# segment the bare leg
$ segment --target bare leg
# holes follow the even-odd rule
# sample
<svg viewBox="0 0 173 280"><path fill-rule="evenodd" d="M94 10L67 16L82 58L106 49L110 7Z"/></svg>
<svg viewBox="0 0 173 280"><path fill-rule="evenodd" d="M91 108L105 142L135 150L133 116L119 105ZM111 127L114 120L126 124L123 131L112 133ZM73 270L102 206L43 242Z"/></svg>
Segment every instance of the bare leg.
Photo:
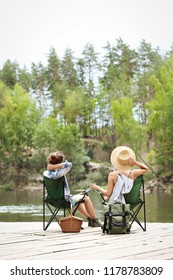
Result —
<svg viewBox="0 0 173 280"><path fill-rule="evenodd" d="M80 203L78 207L78 211L84 216L87 218L91 217L90 216L85 207L84 203Z"/></svg>
<svg viewBox="0 0 173 280"><path fill-rule="evenodd" d="M78 207L78 211L84 216L88 219L88 226L95 227L101 227L101 223L100 222L97 218L95 213L93 205L89 197L87 197L89 196L85 197L83 203L80 203Z"/></svg>
<svg viewBox="0 0 173 280"><path fill-rule="evenodd" d="M89 197L87 195L84 199L84 202L79 204L78 209L78 210L81 214L87 218L95 219L96 217L96 216L93 205Z"/></svg>
<svg viewBox="0 0 173 280"><path fill-rule="evenodd" d="M97 218L96 217L96 216L93 205L89 197L88 196L86 197L85 198L84 202L86 210L89 214L89 218L90 217L93 219Z"/></svg>

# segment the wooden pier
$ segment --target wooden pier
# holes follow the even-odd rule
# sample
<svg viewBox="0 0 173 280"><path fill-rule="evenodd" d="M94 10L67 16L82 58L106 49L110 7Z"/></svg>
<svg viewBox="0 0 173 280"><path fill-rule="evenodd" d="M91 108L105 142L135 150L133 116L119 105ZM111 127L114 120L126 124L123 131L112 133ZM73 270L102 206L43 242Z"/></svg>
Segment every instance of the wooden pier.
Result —
<svg viewBox="0 0 173 280"><path fill-rule="evenodd" d="M173 260L173 223L147 223L147 231L145 232L136 224L134 224L130 234L110 235L102 234L101 228L94 228L88 227L86 223L83 223L84 229L79 233L63 233L57 223L52 223L47 231L42 231L42 222L18 222L10 223L0 222L0 259L3 260L92 260L158 260Z"/></svg>

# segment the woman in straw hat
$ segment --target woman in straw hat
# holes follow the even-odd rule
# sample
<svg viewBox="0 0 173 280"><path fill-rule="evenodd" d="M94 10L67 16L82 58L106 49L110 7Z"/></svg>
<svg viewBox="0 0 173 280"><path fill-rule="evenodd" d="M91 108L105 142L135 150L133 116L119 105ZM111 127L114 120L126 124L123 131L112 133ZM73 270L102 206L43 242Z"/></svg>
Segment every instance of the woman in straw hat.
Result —
<svg viewBox="0 0 173 280"><path fill-rule="evenodd" d="M119 146L114 149L111 154L111 162L113 166L116 170L112 172L110 172L108 176L108 180L107 189L105 190L99 186L93 183L89 185L91 189L100 191L108 200L108 204L111 204L115 202L120 202L125 203L124 197L123 194L126 193L130 192L131 189L133 185L134 180L139 176L145 174L149 170L147 166L137 161L136 158L134 151L128 147L124 146ZM135 166L139 168L134 168Z"/></svg>
<svg viewBox="0 0 173 280"><path fill-rule="evenodd" d="M93 205L88 195L84 196L82 193L74 195L73 196L70 192L70 188L67 179L65 175L69 172L72 167L72 163L64 160L65 158L64 154L60 151L56 151L56 152L50 154L47 159L47 169L48 170L44 171L43 176L47 177L47 178L56 180L57 179L63 176L65 177L64 193L65 199L71 203L73 206L74 204L82 199L82 203L79 204L78 209L80 213L88 219L88 225L92 227L101 227L101 223L100 222L96 216Z"/></svg>

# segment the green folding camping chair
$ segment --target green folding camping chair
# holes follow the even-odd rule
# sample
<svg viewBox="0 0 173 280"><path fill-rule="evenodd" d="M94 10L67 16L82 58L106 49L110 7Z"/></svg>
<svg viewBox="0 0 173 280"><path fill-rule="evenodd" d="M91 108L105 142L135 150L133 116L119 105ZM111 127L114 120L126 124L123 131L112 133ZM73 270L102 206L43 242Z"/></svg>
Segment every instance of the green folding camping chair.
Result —
<svg viewBox="0 0 173 280"><path fill-rule="evenodd" d="M66 214L66 210L67 210L69 214L71 206L69 201L67 201L64 196L64 190L65 178L64 176L56 180L43 177L43 230L47 230L47 229L53 220L55 220L59 225L59 220L57 216L58 212L63 209L63 215L65 218ZM86 194L88 193L83 192L83 198L75 204L75 205L73 209L72 214L75 215L75 211L76 212L79 205L83 200ZM51 216L49 214L48 222L46 219L46 207L47 207Z"/></svg>
<svg viewBox="0 0 173 280"><path fill-rule="evenodd" d="M130 210L129 225L129 229L131 229L133 223L134 223L135 220L138 224L143 230L144 231L146 231L146 212L145 199L144 182L143 175L141 175L134 180L133 186L130 192L126 194L124 194L125 202L130 205ZM143 222L141 221L140 220L138 215L140 211L143 207ZM102 198L102 204L107 205L107 201L105 200L103 195L99 192ZM107 216L112 216L112 212L108 213L107 212ZM103 229L103 233L105 231L104 227ZM116 217L116 213L114 213L115 215Z"/></svg>
<svg viewBox="0 0 173 280"><path fill-rule="evenodd" d="M130 226L131 228L133 223L135 220L138 224L143 230L144 231L146 231L146 208L145 199L144 180L143 175L139 176L134 180L134 182L133 186L130 192L126 194L124 194L124 199L125 197L126 204L130 204ZM143 222L139 220L138 215L140 211L143 207Z"/></svg>

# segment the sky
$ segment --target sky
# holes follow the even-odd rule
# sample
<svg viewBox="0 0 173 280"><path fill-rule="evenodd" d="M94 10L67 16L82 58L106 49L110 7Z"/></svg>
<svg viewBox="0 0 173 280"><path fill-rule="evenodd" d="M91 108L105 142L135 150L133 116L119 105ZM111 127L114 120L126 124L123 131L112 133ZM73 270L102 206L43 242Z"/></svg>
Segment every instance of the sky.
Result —
<svg viewBox="0 0 173 280"><path fill-rule="evenodd" d="M79 58L87 42L93 44L96 52L102 53L103 49L107 42L116 45L116 41L119 37L132 48L138 48L142 39L152 44L153 47L158 47L164 51L169 51L173 43L173 33L172 0L0 0L0 68L8 58L13 62L16 61L22 66L30 67L32 62L36 63L41 62L45 64L51 47L55 48L58 56L62 57L66 49L70 48L74 53Z"/></svg>

